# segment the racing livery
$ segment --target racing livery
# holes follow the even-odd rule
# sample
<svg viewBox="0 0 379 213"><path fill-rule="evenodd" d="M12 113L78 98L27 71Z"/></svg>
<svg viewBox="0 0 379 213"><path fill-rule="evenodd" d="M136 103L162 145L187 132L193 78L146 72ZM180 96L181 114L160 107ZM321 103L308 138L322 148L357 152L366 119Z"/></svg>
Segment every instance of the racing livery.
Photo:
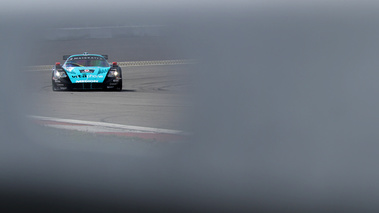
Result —
<svg viewBox="0 0 379 213"><path fill-rule="evenodd" d="M121 69L117 64L117 62L113 62L111 66L107 61L108 55L89 54L85 52L84 54L72 55L67 55L63 56L64 63L62 66L58 61L53 68L52 75L52 87L53 91L64 90L69 90L80 89L84 90L99 89L109 89L118 91L122 91L122 73Z"/></svg>

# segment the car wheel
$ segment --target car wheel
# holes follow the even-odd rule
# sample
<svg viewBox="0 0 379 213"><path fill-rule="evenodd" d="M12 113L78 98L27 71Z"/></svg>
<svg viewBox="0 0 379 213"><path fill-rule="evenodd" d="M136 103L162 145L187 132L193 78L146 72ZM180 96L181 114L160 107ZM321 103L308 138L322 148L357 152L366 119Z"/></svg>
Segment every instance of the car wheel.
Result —
<svg viewBox="0 0 379 213"><path fill-rule="evenodd" d="M122 81L121 81L118 87L115 88L116 91L122 91Z"/></svg>
<svg viewBox="0 0 379 213"><path fill-rule="evenodd" d="M54 91L58 91L59 90L55 85L54 87L54 83L52 83L52 90Z"/></svg>
<svg viewBox="0 0 379 213"><path fill-rule="evenodd" d="M109 90L116 91L122 91L122 80L117 86Z"/></svg>

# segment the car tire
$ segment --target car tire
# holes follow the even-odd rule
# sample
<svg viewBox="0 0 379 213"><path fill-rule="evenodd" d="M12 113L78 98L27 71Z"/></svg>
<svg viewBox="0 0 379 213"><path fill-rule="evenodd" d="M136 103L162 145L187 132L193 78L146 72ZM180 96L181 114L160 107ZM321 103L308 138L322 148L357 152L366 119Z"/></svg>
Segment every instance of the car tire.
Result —
<svg viewBox="0 0 379 213"><path fill-rule="evenodd" d="M54 83L52 83L52 90L54 91L58 91L59 90L55 85L54 87Z"/></svg>
<svg viewBox="0 0 379 213"><path fill-rule="evenodd" d="M121 81L118 87L115 88L116 91L122 91L122 81Z"/></svg>

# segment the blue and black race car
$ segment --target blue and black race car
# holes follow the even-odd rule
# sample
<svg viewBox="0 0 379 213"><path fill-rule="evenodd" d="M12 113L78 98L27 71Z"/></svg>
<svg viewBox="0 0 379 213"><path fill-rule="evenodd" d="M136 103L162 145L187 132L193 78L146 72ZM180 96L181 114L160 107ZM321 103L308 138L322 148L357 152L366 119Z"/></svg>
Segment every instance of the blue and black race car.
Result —
<svg viewBox="0 0 379 213"><path fill-rule="evenodd" d="M62 66L58 61L53 68L52 77L52 87L53 91L64 90L72 90L79 89L83 90L100 89L104 89L120 91L122 90L122 72L120 67L114 61L111 66L107 61L108 55L88 54L86 51L84 54L72 55L67 55L63 56L64 63Z"/></svg>

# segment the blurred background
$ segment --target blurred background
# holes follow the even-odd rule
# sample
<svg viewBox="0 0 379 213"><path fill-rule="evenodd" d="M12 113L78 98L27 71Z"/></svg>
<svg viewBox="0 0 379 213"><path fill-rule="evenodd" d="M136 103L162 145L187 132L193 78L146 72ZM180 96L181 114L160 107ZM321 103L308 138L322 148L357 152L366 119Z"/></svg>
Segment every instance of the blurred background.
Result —
<svg viewBox="0 0 379 213"><path fill-rule="evenodd" d="M379 194L378 177L379 101L376 95L378 91L379 5L374 1L193 1L109 1L96 3L89 1L19 1L5 2L0 10L0 98L1 156L0 194L5 210L89 211L94 212L124 211L142 212L147 211L230 212L252 211L263 212L377 212ZM128 68L123 69L124 78L132 77L122 93L84 92L52 93L49 82L50 72L29 72L27 67L33 65L54 65L65 54L86 52L109 54L115 61L136 61L190 59L196 60L196 64L175 66ZM53 129L38 125L26 116L35 115L84 119L160 128L180 129L192 134L184 143L160 143L110 136L103 136ZM98 102L108 97L115 97L109 105ZM136 101L137 108L124 107L128 101ZM139 73L145 73L143 84L138 83ZM98 111L94 103L106 107ZM166 74L152 77L157 72Z"/></svg>

